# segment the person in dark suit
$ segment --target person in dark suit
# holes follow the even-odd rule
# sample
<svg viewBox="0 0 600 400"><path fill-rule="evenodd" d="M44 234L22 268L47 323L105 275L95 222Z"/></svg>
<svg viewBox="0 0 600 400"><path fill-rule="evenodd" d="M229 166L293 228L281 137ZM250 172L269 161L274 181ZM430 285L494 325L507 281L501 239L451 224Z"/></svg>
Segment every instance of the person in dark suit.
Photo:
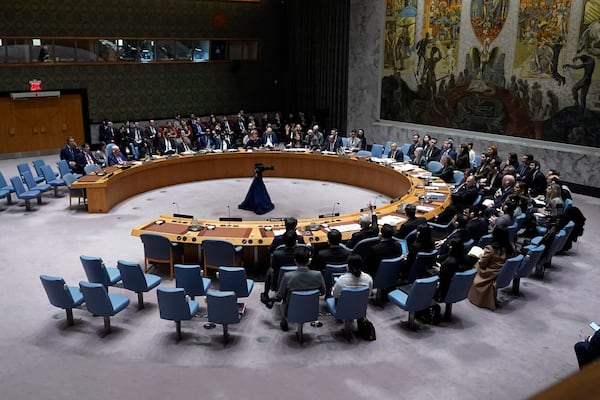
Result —
<svg viewBox="0 0 600 400"><path fill-rule="evenodd" d="M442 302L445 298L449 288L452 279L455 273L465 271L467 268L464 258L464 251L465 251L463 243L460 238L454 237L446 241L448 251L447 255L441 263L439 270L439 283L437 292L434 297L438 301Z"/></svg>
<svg viewBox="0 0 600 400"><path fill-rule="evenodd" d="M456 161L456 158L457 154L454 148L453 143L453 139L448 138L444 143L440 155L440 159L444 156L448 156L452 158L453 161Z"/></svg>
<svg viewBox="0 0 600 400"><path fill-rule="evenodd" d="M331 229L328 233L327 237L328 237L329 248L319 251L311 263L311 269L315 270L324 271L326 264L332 264L337 265L346 263L348 257L352 252L348 249L340 246L342 235L337 229Z"/></svg>
<svg viewBox="0 0 600 400"><path fill-rule="evenodd" d="M305 244L304 239L302 235L296 233L297 224L298 222L296 218L292 217L286 217L284 220L285 232L292 231L296 236L297 243ZM283 233L282 235L278 235L274 237L272 242L269 248L269 252L272 253L280 246L284 244L283 237Z"/></svg>
<svg viewBox="0 0 600 400"><path fill-rule="evenodd" d="M286 266L295 265L294 260L294 254L297 243L296 234L294 230L289 230L282 234L284 246L277 249L272 253L271 258L270 267L267 272L265 277L264 290L260 295L261 301L264 304L269 308L273 307L271 301L270 303L268 294L270 290L277 290L277 281L281 266Z"/></svg>
<svg viewBox="0 0 600 400"><path fill-rule="evenodd" d="M145 127L143 135L147 150L148 154L154 154L156 150L155 142L158 135L158 130L155 125L155 120L149 120L149 124Z"/></svg>
<svg viewBox="0 0 600 400"><path fill-rule="evenodd" d="M273 301L283 301L281 308L282 319L280 323L280 328L284 331L288 331L288 323L286 319L289 301L292 291L300 291L305 290L318 289L321 295L324 295L326 290L324 280L322 274L318 271L310 270L307 266L310 261L310 250L304 246L299 246L295 248L294 257L294 261L298 268L297 271L289 272L284 275Z"/></svg>
<svg viewBox="0 0 600 400"><path fill-rule="evenodd" d="M90 151L90 147L88 143L84 143L81 147L81 151L76 154L76 168L75 172L82 174L85 174L85 169L86 165L99 165L99 164Z"/></svg>
<svg viewBox="0 0 600 400"><path fill-rule="evenodd" d="M330 134L327 141L322 145L321 150L324 151L337 152L337 151L341 146L337 140L336 139L337 135Z"/></svg>
<svg viewBox="0 0 600 400"><path fill-rule="evenodd" d="M102 124L102 125L99 126L99 136L101 140L108 144L111 143L115 143L115 140L116 130L114 129L112 121L108 120L104 120Z"/></svg>
<svg viewBox="0 0 600 400"><path fill-rule="evenodd" d="M574 348L580 369L599 358L600 358L600 330L591 335L586 337L583 341L581 341L575 344Z"/></svg>
<svg viewBox="0 0 600 400"><path fill-rule="evenodd" d="M107 164L108 166L124 164L127 162L127 158L121 153L119 147L115 144L112 148L112 152L108 156L107 160Z"/></svg>
<svg viewBox="0 0 600 400"><path fill-rule="evenodd" d="M454 190L452 194L452 202L457 212L461 212L464 209L471 206L476 199L479 194L479 189L475 178L473 175L469 175L466 179L464 183Z"/></svg>
<svg viewBox="0 0 600 400"><path fill-rule="evenodd" d="M434 173L431 175L441 178L444 182L449 183L454 182L454 162L450 156L443 156L440 161L443 167L439 173Z"/></svg>
<svg viewBox="0 0 600 400"><path fill-rule="evenodd" d="M395 258L401 256L403 252L402 247L399 242L393 238L394 231L394 227L388 224L384 224L381 229L380 242L373 245L370 249L365 261L365 271L374 277L376 274L381 260Z"/></svg>
<svg viewBox="0 0 600 400"><path fill-rule="evenodd" d="M262 142L264 143L265 147L271 147L269 148L275 147L278 143L277 136L273 130L271 126L268 126L265 131L265 132L262 137Z"/></svg>
<svg viewBox="0 0 600 400"><path fill-rule="evenodd" d="M437 138L430 138L428 145L424 150L424 154L427 161L427 162L432 161L438 161L440 156L440 149L436 146L437 142Z"/></svg>
<svg viewBox="0 0 600 400"><path fill-rule="evenodd" d="M379 230L377 223L377 215L373 211L372 207L370 204L371 215L367 214L362 214L359 218L358 222L361 228L360 231L353 233L350 239L346 243L347 247L352 248L359 242L364 239L378 236Z"/></svg>
<svg viewBox="0 0 600 400"><path fill-rule="evenodd" d="M249 135L249 139L248 140L244 146L245 149L257 149L263 146L264 144L262 141L262 139L258 137L258 132L256 129L252 129Z"/></svg>
<svg viewBox="0 0 600 400"><path fill-rule="evenodd" d="M398 149L397 143L392 143L390 146L390 150L388 154L387 153L387 158L391 158L398 162L400 162L404 161L404 156L402 151Z"/></svg>
<svg viewBox="0 0 600 400"><path fill-rule="evenodd" d="M79 152L75 139L71 136L69 136L66 145L62 148L60 152L60 160L66 160L69 166L72 171L77 172L78 169L76 157Z"/></svg>
<svg viewBox="0 0 600 400"><path fill-rule="evenodd" d="M421 252L430 252L434 250L435 246L431 234L431 227L426 224L418 226L416 237L412 243L408 245L408 253L403 254L404 262L401 267L401 276L404 278L408 278L410 274L410 271L418 253Z"/></svg>
<svg viewBox="0 0 600 400"><path fill-rule="evenodd" d="M394 236L401 239L405 239L408 234L417 229L417 227L428 222L424 217L416 217L416 206L413 204L407 204L404 209L404 212L408 219L408 220L401 225L395 232Z"/></svg>
<svg viewBox="0 0 600 400"><path fill-rule="evenodd" d="M159 131L156 138L154 147L159 151L161 155L175 154L177 146L172 138L165 136L162 131Z"/></svg>
<svg viewBox="0 0 600 400"><path fill-rule="evenodd" d="M412 136L412 142L410 146L407 154L411 162L414 158L415 149L419 147L423 147L419 144L420 139L420 135L418 133L414 133Z"/></svg>
<svg viewBox="0 0 600 400"><path fill-rule="evenodd" d="M530 171L529 178L525 182L529 186L531 195L534 197L545 194L547 183L546 178L540 169L540 164L538 160L534 160L529 164Z"/></svg>

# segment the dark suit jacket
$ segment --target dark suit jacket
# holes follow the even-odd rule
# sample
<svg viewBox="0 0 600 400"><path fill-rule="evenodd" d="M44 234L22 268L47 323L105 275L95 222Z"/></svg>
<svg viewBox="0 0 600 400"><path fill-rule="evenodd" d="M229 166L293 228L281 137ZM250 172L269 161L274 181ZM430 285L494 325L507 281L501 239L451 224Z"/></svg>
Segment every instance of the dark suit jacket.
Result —
<svg viewBox="0 0 600 400"><path fill-rule="evenodd" d="M119 164L119 163L116 156L112 153L108 155L107 160L107 164L108 166L115 165ZM126 163L127 159L123 154L119 152L118 155L124 163L125 161Z"/></svg>
<svg viewBox="0 0 600 400"><path fill-rule="evenodd" d="M160 151L161 154L165 154L166 150L166 146L165 139L166 138L162 137L157 139L155 143L156 148ZM177 146L173 139L169 138L168 139L171 145L171 149L173 153L176 152Z"/></svg>
<svg viewBox="0 0 600 400"><path fill-rule="evenodd" d="M61 160L72 161L76 161L76 156L80 149L76 148L69 148L71 147L67 145L62 148L61 149L60 154L60 158Z"/></svg>
<svg viewBox="0 0 600 400"><path fill-rule="evenodd" d="M329 264L339 265L340 264L346 264L348 257L351 253L351 251L345 248L338 246L332 247L319 251L313 260L311 264L311 269L323 271L328 263Z"/></svg>
<svg viewBox="0 0 600 400"><path fill-rule="evenodd" d="M414 230L420 225L427 224L426 218L422 217L416 217L409 219L396 231L395 236L401 239L405 239L408 234Z"/></svg>
<svg viewBox="0 0 600 400"><path fill-rule="evenodd" d="M283 235L278 235L276 236L275 236L269 248L270 253L272 253L280 246L284 244L283 241ZM297 234L297 243L299 243L304 244L305 242L303 236L299 234Z"/></svg>
<svg viewBox="0 0 600 400"><path fill-rule="evenodd" d="M362 229L358 232L353 233L351 237L347 242L347 247L352 248L360 241L367 238L376 236L379 234L379 230L377 222L377 215L374 213L372 213L371 227L367 229Z"/></svg>
<svg viewBox="0 0 600 400"><path fill-rule="evenodd" d="M471 205L477 197L479 193L479 189L476 185L469 188L466 184L462 184L456 192L452 194L452 202L460 207L466 207Z"/></svg>
<svg viewBox="0 0 600 400"><path fill-rule="evenodd" d="M279 249L275 250L271 256L271 268L276 272L274 276L276 280L281 266L295 266L294 257L295 247L287 248L289 247L284 247Z"/></svg>
<svg viewBox="0 0 600 400"><path fill-rule="evenodd" d="M331 148L331 142L330 144L328 137L324 142L321 148L322 151L332 151L336 152L341 146L339 142L336 139L333 144L333 151Z"/></svg>
<svg viewBox="0 0 600 400"><path fill-rule="evenodd" d="M433 148L430 155L429 154L429 150L431 149L425 149L424 151L424 155L429 163L429 161L439 161L440 149L436 147L433 147Z"/></svg>
<svg viewBox="0 0 600 400"><path fill-rule="evenodd" d="M452 183L454 180L454 167L451 165L449 165L445 167L440 172L436 174L431 174L434 176L441 178L444 182L448 183Z"/></svg>
<svg viewBox="0 0 600 400"><path fill-rule="evenodd" d="M401 149L397 149L395 153L395 155L393 155L391 151L387 154L387 157L390 158L394 158L396 161L401 162L404 160L404 156L402 151Z"/></svg>
<svg viewBox="0 0 600 400"><path fill-rule="evenodd" d="M271 135L271 141L274 146L277 145L278 142L276 133L273 131ZM267 141L267 135L266 133L262 135L262 143L266 145Z"/></svg>
<svg viewBox="0 0 600 400"><path fill-rule="evenodd" d="M380 264L381 260L386 259L395 258L402 255L402 248L399 242L394 239L383 240L371 247L365 262L365 271L374 277Z"/></svg>
<svg viewBox="0 0 600 400"><path fill-rule="evenodd" d="M289 272L284 275L275 297L275 301L283 300L282 313L287 316L287 307L290 295L292 291L308 290L313 289L318 289L321 295L324 295L326 290L324 280L322 274L318 271L313 271L304 266L293 272Z"/></svg>

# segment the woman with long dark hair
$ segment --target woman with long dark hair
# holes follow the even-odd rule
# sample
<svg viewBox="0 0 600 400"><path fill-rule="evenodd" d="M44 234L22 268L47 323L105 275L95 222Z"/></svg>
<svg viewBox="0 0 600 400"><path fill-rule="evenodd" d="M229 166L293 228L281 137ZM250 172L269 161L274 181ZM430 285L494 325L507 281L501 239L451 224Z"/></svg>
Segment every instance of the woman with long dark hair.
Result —
<svg viewBox="0 0 600 400"><path fill-rule="evenodd" d="M357 254L352 254L348 256L348 272L341 276L337 281L332 290L333 297L337 299L340 295L343 288L346 287L369 286L369 295L370 295L372 288L373 281L370 275L362 271L363 265L363 261L361 256Z"/></svg>
<svg viewBox="0 0 600 400"><path fill-rule="evenodd" d="M495 290L496 278L507 259L513 257L516 252L509 238L508 230L500 227L496 226L492 233L492 242L484 248L484 253L476 265L477 271L474 281L469 294L469 299L471 303L479 307L495 310L496 306Z"/></svg>

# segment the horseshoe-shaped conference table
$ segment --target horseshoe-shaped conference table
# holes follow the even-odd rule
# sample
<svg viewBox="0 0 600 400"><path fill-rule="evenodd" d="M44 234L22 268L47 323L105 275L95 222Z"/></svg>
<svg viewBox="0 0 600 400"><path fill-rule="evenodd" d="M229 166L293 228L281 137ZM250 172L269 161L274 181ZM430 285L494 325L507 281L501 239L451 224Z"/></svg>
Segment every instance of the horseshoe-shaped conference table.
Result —
<svg viewBox="0 0 600 400"><path fill-rule="evenodd" d="M90 174L79 179L71 188L86 189L88 213L105 213L118 203L134 195L166 186L198 181L252 176L256 162L274 166L274 171L268 171L268 177L294 178L336 182L372 190L392 198L390 204L378 205L375 210L380 224L387 222L396 225L405 221L405 215L401 213L402 206L409 203L416 204L421 215L429 219L441 213L451 202L450 187L438 179L434 179L426 186L424 177L427 172L409 165L400 163L384 165L362 158L351 156L327 155L316 152L256 151L240 152L211 153L158 159L151 162L139 163L125 169L114 166L106 168L103 175ZM258 247L270 245L274 236L284 229L282 221L257 220L251 221L224 221L203 219L195 220L167 215L163 215L132 229L132 236L150 232L163 234L173 242L199 245L204 239L221 239L230 241L235 245ZM357 223L361 210L337 216L313 217L299 220L298 230L304 237L306 243L326 243L328 229L335 228L341 231L344 240L349 239L352 233L359 229ZM425 192L432 201L422 204Z"/></svg>

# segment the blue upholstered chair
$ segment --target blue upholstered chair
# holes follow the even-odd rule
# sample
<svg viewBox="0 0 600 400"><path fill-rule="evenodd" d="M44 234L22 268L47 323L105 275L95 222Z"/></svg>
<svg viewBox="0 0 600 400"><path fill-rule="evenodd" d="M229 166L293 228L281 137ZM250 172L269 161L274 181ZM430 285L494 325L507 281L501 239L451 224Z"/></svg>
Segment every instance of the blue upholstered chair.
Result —
<svg viewBox="0 0 600 400"><path fill-rule="evenodd" d="M373 154L369 151L365 150L359 150L356 154L358 155L356 156L369 157Z"/></svg>
<svg viewBox="0 0 600 400"><path fill-rule="evenodd" d="M402 151L404 155L404 160L406 161L410 159L409 152L411 145L410 143L404 143L402 146ZM388 151L389 153L389 150Z"/></svg>
<svg viewBox="0 0 600 400"><path fill-rule="evenodd" d="M50 165L43 165L39 168L41 168L42 175L43 175L46 181L46 183L50 185L54 190L54 195L58 198L58 187L67 186L65 180L61 178L56 177L56 176Z"/></svg>
<svg viewBox="0 0 600 400"><path fill-rule="evenodd" d="M384 293L386 289L397 286L395 285L399 277L402 263L402 256L390 259L382 259L373 278L373 289L377 289L376 298L377 304L382 305Z"/></svg>
<svg viewBox="0 0 600 400"><path fill-rule="evenodd" d="M515 221L512 225L508 226L507 231L508 229L509 239L512 243L516 242L518 230L519 230L519 226L517 221Z"/></svg>
<svg viewBox="0 0 600 400"><path fill-rule="evenodd" d="M527 220L527 214L525 214L524 212L515 217L515 222L517 225L519 230L523 228Z"/></svg>
<svg viewBox="0 0 600 400"><path fill-rule="evenodd" d="M327 264L323 271L323 275L325 283L326 289L326 297L329 297L331 294L331 290L333 286L334 282L334 276L339 276L347 271L347 264L333 265L335 264Z"/></svg>
<svg viewBox="0 0 600 400"><path fill-rule="evenodd" d="M67 286L63 278L45 275L40 275L40 279L47 295L49 302L54 306L65 310L68 325L71 326L74 322L72 309L83 304L84 299L78 287L71 286Z"/></svg>
<svg viewBox="0 0 600 400"><path fill-rule="evenodd" d="M444 316L446 320L450 321L452 317L452 305L467 298L477 270L473 268L463 272L456 272L451 281L446 296L440 301L445 303L445 309Z"/></svg>
<svg viewBox="0 0 600 400"><path fill-rule="evenodd" d="M84 170L85 174L90 174L98 170L99 168L100 167L96 164L87 164L86 166L85 164Z"/></svg>
<svg viewBox="0 0 600 400"><path fill-rule="evenodd" d="M431 235L434 240L440 240L445 238L455 229L454 225L454 221L452 219L445 224L441 224L434 222L426 222L431 228Z"/></svg>
<svg viewBox="0 0 600 400"><path fill-rule="evenodd" d="M383 153L384 149L383 145L379 144L373 144L371 149L371 153L372 157L381 158L383 157Z"/></svg>
<svg viewBox="0 0 600 400"><path fill-rule="evenodd" d="M121 273L117 268L111 267L106 267L101 257L81 255L80 260L81 262L89 282L102 284L108 292L108 286L113 286L121 280Z"/></svg>
<svg viewBox="0 0 600 400"><path fill-rule="evenodd" d="M344 137L340 138L342 139L342 145L344 148L348 148L348 137Z"/></svg>
<svg viewBox="0 0 600 400"><path fill-rule="evenodd" d="M522 254L517 255L517 256L507 259L504 264L496 278L495 286L495 297L497 301L497 296L498 290L503 288L509 285L513 279L517 270L522 262L524 257Z"/></svg>
<svg viewBox="0 0 600 400"><path fill-rule="evenodd" d="M174 268L175 270L176 288L183 288L186 294L194 301L195 296L205 296L207 291L211 284L211 280L207 278L202 277L201 270L199 265L191 265L175 264Z"/></svg>
<svg viewBox="0 0 600 400"><path fill-rule="evenodd" d="M53 188L47 183L37 183L34 178L30 171L24 171L22 176L29 190L30 191L37 190L41 192L42 193L44 193L51 190Z"/></svg>
<svg viewBox="0 0 600 400"><path fill-rule="evenodd" d="M88 311L95 316L104 316L104 333L107 334L111 332L110 317L115 315L126 308L129 304L129 300L126 296L118 294L109 294L101 283L94 283L81 281L79 284L80 290L83 295Z"/></svg>
<svg viewBox="0 0 600 400"><path fill-rule="evenodd" d="M411 283L418 279L422 278L428 275L427 271L432 268L435 263L437 258L438 252L437 250L434 250L430 252L418 252L412 265L407 279L408 283Z"/></svg>
<svg viewBox="0 0 600 400"><path fill-rule="evenodd" d="M430 306L437 287L437 284L439 279L436 275L428 278L418 279L410 286L408 293L398 289L394 290L388 294L388 297L391 302L402 309L409 312L408 326L413 329L416 328L415 319L415 312L426 309Z"/></svg>
<svg viewBox="0 0 600 400"><path fill-rule="evenodd" d="M221 290L217 291L213 290L209 290L206 295L208 314L208 321L212 323L223 325L223 339L225 344L229 342L228 325L239 323L242 319L244 307L238 304L236 295L234 291L225 291Z"/></svg>
<svg viewBox="0 0 600 400"><path fill-rule="evenodd" d="M454 185L456 186L460 185L463 181L465 177L464 174L464 172L459 170L455 170L453 176L454 177L453 180Z"/></svg>
<svg viewBox="0 0 600 400"><path fill-rule="evenodd" d="M41 177L34 177L29 165L30 164L25 163L17 164L17 168L20 176L23 177L25 172L27 172L32 175L34 182L39 183L43 182L45 178Z"/></svg>
<svg viewBox="0 0 600 400"><path fill-rule="evenodd" d="M76 175L71 173L67 173L61 176L69 190L69 209L73 208L72 207L72 199L77 197L78 201L79 206L83 200L84 206L86 201L86 193L85 189L79 188L71 188L72 185L77 179Z"/></svg>
<svg viewBox="0 0 600 400"><path fill-rule="evenodd" d="M42 169L43 166L48 164L45 164L44 160L40 159L37 159L32 161L32 164L38 177L40 177L44 180L46 180L46 179L43 174ZM57 176L56 174L55 178Z"/></svg>
<svg viewBox="0 0 600 400"><path fill-rule="evenodd" d="M247 279L246 270L242 267L232 267L222 266L218 268L219 274L219 290L224 291L233 291L238 298L249 297L254 285L254 281L250 279Z"/></svg>
<svg viewBox="0 0 600 400"><path fill-rule="evenodd" d="M351 336L351 331L353 320L366 317L369 293L369 290L368 286L359 286L357 287L344 287L341 292L339 299L331 298L326 299L326 303L329 310L335 318L344 321L345 325L345 334L347 339L350 340Z"/></svg>
<svg viewBox="0 0 600 400"><path fill-rule="evenodd" d="M242 257L243 246L235 246L230 242L223 240L208 239L202 241L202 249L204 265L204 276L208 277L208 269L217 269L221 266L242 266Z"/></svg>
<svg viewBox="0 0 600 400"><path fill-rule="evenodd" d="M289 298L287 310L285 318L288 323L298 323L297 335L298 342L303 343L303 323L317 321L319 316L319 296L320 294L318 289L313 289L315 290L292 291Z"/></svg>
<svg viewBox="0 0 600 400"><path fill-rule="evenodd" d="M562 228L554 237L550 245L546 247L545 251L543 253L541 258L536 267L536 277L543 278L545 273L545 269L551 266L552 259L554 256L560 249L566 238L566 231ZM537 244L536 237L531 242ZM542 240L540 236L538 240Z"/></svg>
<svg viewBox="0 0 600 400"><path fill-rule="evenodd" d="M172 280L174 276L174 266L175 262L183 262L183 247L177 243L173 243L165 236L159 234L149 233L142 233L140 237L144 247L144 272L147 272L148 267L148 263L160 263L169 264L170 270L170 279Z"/></svg>
<svg viewBox="0 0 600 400"><path fill-rule="evenodd" d="M5 178L2 173L1 171L0 174L0 190L4 190L9 192L10 193L14 193L15 191L13 187L7 183L6 179ZM13 204L12 203L12 198L10 194L7 197L7 205Z"/></svg>
<svg viewBox="0 0 600 400"><path fill-rule="evenodd" d="M155 275L149 274L144 274L140 265L136 263L123 260L118 260L117 267L121 275L124 288L137 293L138 297L138 308L143 310L144 306L143 293L151 290L157 287L161 282L161 278Z"/></svg>
<svg viewBox="0 0 600 400"><path fill-rule="evenodd" d="M186 300L186 296L184 290L181 288L169 288L159 287L157 290L157 295L160 317L162 319L174 321L176 325L177 340L181 340L181 321L186 320L191 320L197 312L199 308L198 302L191 300Z"/></svg>
<svg viewBox="0 0 600 400"><path fill-rule="evenodd" d="M297 270L297 266L293 265L294 266L290 265L291 266L281 266L279 270L277 280L277 284L275 288L273 290L277 291L280 285L284 275L289 272L291 272Z"/></svg>
<svg viewBox="0 0 600 400"><path fill-rule="evenodd" d="M517 269L514 276L513 280L512 291L514 295L519 295L520 287L520 278L528 277L539 262L545 249L545 245L541 244L542 245L536 246L532 245L526 246L527 250L528 250L522 262Z"/></svg>
<svg viewBox="0 0 600 400"><path fill-rule="evenodd" d="M481 236L481 237L478 243L478 247L482 248L482 249L486 246L491 243L492 237L492 233Z"/></svg>
<svg viewBox="0 0 600 400"><path fill-rule="evenodd" d="M20 177L11 177L10 180L13 188L14 188L16 196L20 199L25 201L26 208L27 212L32 210L30 200L37 198L39 204L41 204L41 192L37 190L27 191L23 185Z"/></svg>
<svg viewBox="0 0 600 400"><path fill-rule="evenodd" d="M427 165L427 170L432 173L438 173L442 171L443 167L443 166L440 162L436 161L429 161Z"/></svg>
<svg viewBox="0 0 600 400"><path fill-rule="evenodd" d="M371 247L375 244L379 242L380 239L376 236L375 237L371 237L360 240L354 247L352 250L353 255L354 254L358 254L364 259L366 259Z"/></svg>
<svg viewBox="0 0 600 400"><path fill-rule="evenodd" d="M67 161L65 160L60 160L57 164L61 176L64 180L64 176L69 173L72 173L76 179L81 178L82 174L72 172Z"/></svg>

